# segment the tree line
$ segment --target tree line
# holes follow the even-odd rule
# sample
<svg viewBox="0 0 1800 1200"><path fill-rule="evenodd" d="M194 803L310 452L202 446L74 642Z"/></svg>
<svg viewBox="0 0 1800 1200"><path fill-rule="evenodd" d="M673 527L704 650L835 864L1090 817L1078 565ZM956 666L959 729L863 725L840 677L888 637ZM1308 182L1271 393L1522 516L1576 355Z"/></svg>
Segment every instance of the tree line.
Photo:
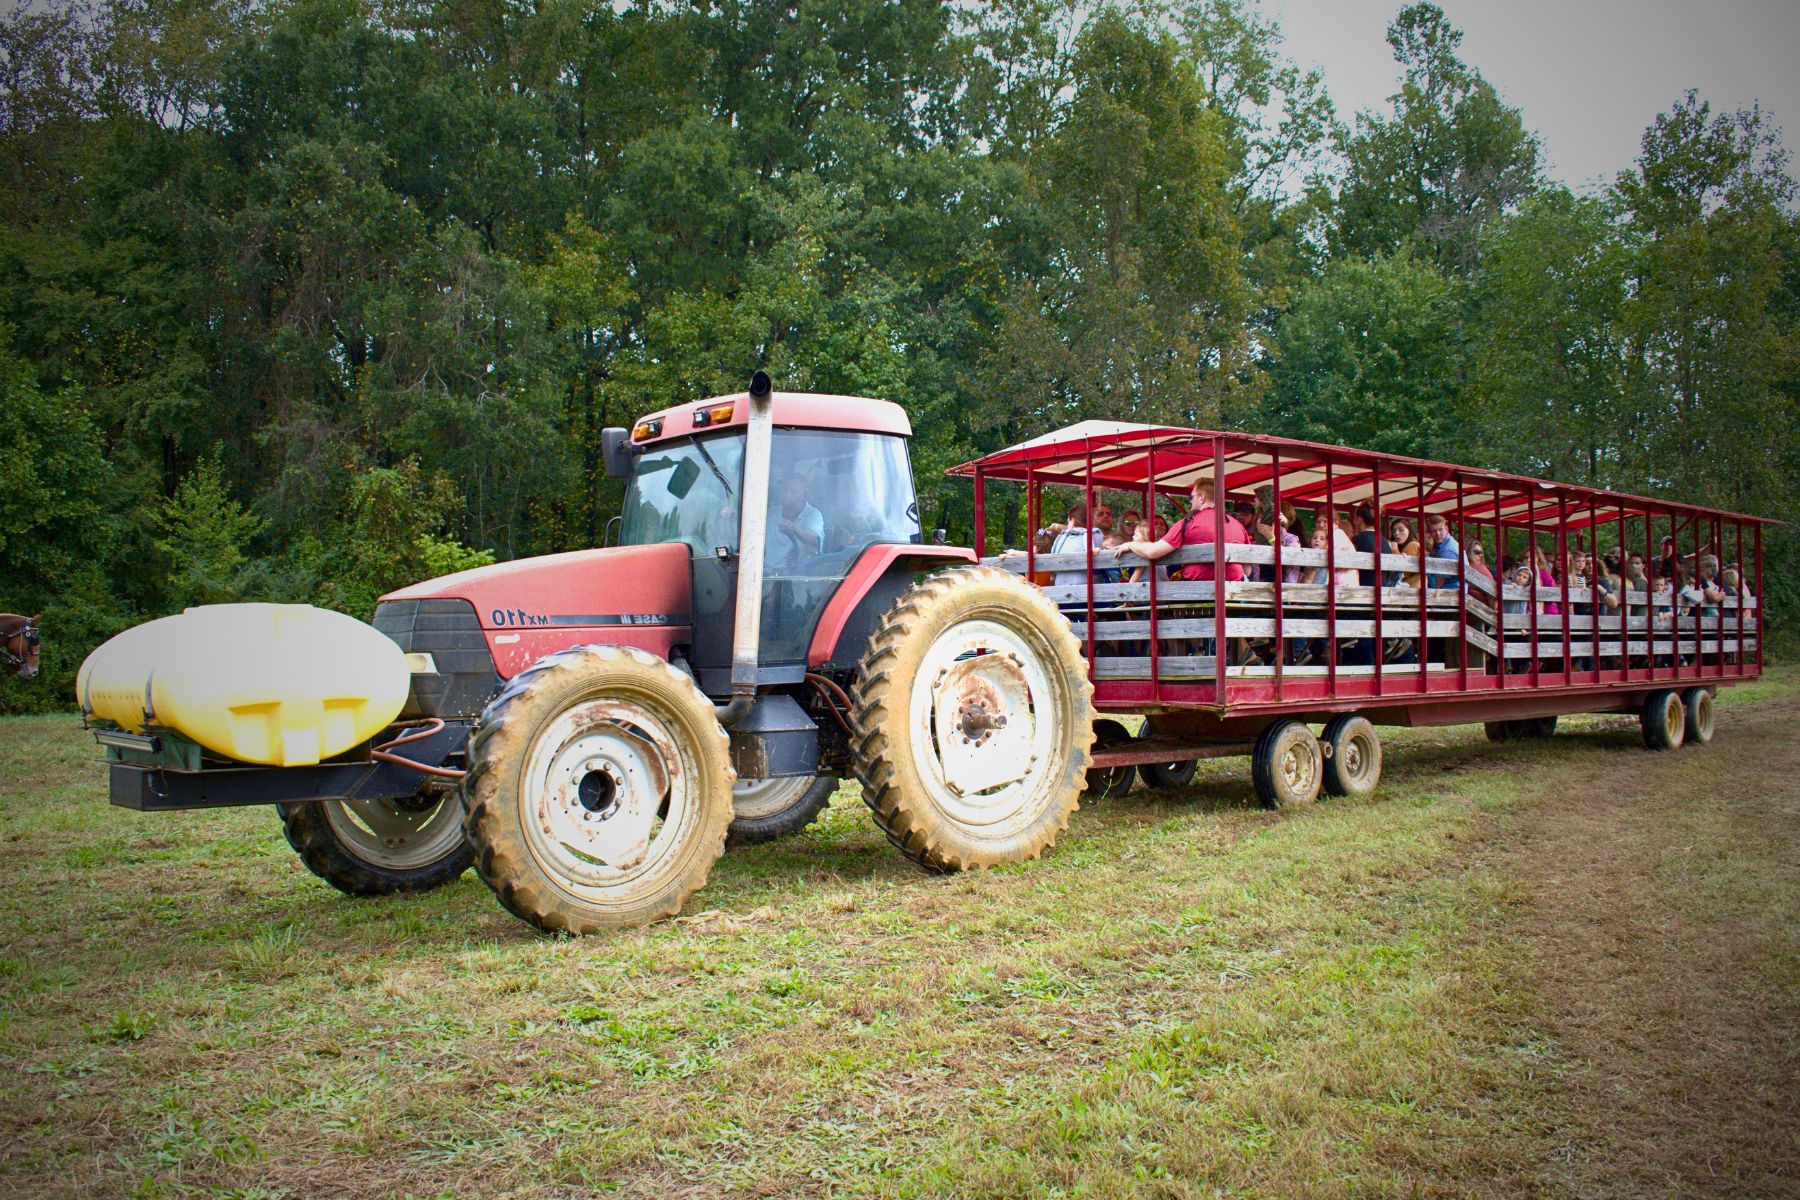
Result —
<svg viewBox="0 0 1800 1200"><path fill-rule="evenodd" d="M1391 112L1338 113L1324 78L1284 56L1280 31L1250 0L1086 4L1065 0L750 0L601 4L588 0L57 0L0 17L0 381L7 445L0 452L0 609L47 613L44 676L0 685L0 708L63 706L85 650L126 624L198 603L265 598L321 603L366 616L382 590L468 564L599 544L620 496L599 465L599 430L680 399L735 390L760 366L784 387L889 397L910 410L925 523L970 536L970 494L944 467L1090 416L1264 431L1534 474L1795 519L1800 348L1800 235L1788 158L1768 112L1718 111L1690 92L1648 119L1636 162L1599 195L1576 194L1546 177L1537 138L1460 48L1460 32L1429 2L1400 7L1388 28L1397 81ZM1795 538L1782 529L1766 545L1774 621L1795 610ZM1017 507L1000 512L1004 536L1020 538Z"/></svg>

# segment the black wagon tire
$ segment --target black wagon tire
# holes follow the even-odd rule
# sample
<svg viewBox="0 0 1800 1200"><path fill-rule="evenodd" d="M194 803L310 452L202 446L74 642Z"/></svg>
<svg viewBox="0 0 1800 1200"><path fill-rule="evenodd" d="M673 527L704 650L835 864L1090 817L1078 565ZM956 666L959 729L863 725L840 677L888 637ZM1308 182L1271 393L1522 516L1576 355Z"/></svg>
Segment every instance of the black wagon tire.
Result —
<svg viewBox="0 0 1800 1200"><path fill-rule="evenodd" d="M1382 767L1382 743L1376 728L1367 718L1354 713L1338 715L1327 724L1320 739L1324 753L1322 788L1326 794L1337 797L1366 797L1375 791L1379 783Z"/></svg>
<svg viewBox="0 0 1800 1200"><path fill-rule="evenodd" d="M1517 723L1512 721L1490 721L1484 723L1484 732L1489 742L1502 743L1516 740L1518 736Z"/></svg>
<svg viewBox="0 0 1800 1200"><path fill-rule="evenodd" d="M703 884L724 849L735 776L714 707L687 674L642 649L607 645L576 647L548 656L519 674L488 705L470 745L470 769L464 785L468 832L478 872L509 912L543 930L576 934L638 926L674 915Z"/></svg>
<svg viewBox="0 0 1800 1200"><path fill-rule="evenodd" d="M1270 725L1259 738L1252 756L1252 780L1255 793L1262 805L1272 809L1304 806L1317 800L1323 781L1323 755L1319 740L1304 722L1285 718Z"/></svg>
<svg viewBox="0 0 1800 1200"><path fill-rule="evenodd" d="M1671 690L1659 690L1648 695L1640 717L1643 739L1649 750L1660 751L1676 749L1683 745L1686 723L1686 709L1679 694Z"/></svg>
<svg viewBox="0 0 1800 1200"><path fill-rule="evenodd" d="M1089 799L1116 798L1128 793L1136 779L1138 769L1130 763L1120 767L1089 769L1082 797ZM1133 738L1122 723L1109 719L1101 719L1094 722L1095 749L1110 749L1127 744Z"/></svg>
<svg viewBox="0 0 1800 1200"><path fill-rule="evenodd" d="M1704 745L1710 743L1714 735L1714 696L1707 688L1695 687L1685 691L1682 696L1685 717L1684 724L1684 745Z"/></svg>
<svg viewBox="0 0 1800 1200"><path fill-rule="evenodd" d="M1164 764L1156 763L1139 765L1139 773L1147 787L1163 790L1183 788L1191 784L1197 769L1197 760Z"/></svg>
<svg viewBox="0 0 1800 1200"><path fill-rule="evenodd" d="M903 854L929 871L956 871L1034 859L1053 846L1078 806L1090 764L1094 727L1092 684L1069 624L1038 588L1008 571L970 564L941 571L913 584L881 619L860 662L852 695L860 735L853 748L856 771L878 826Z"/></svg>
<svg viewBox="0 0 1800 1200"><path fill-rule="evenodd" d="M814 777L780 777L764 780L739 780L733 787L733 818L727 830L727 847L764 843L797 833L817 820L828 806L840 783L836 775L821 775Z"/></svg>
<svg viewBox="0 0 1800 1200"><path fill-rule="evenodd" d="M425 892L457 880L473 863L474 851L464 833L461 805L453 789L430 786L408 800L329 801L276 805L287 841L312 873L348 896L365 897Z"/></svg>
<svg viewBox="0 0 1800 1200"><path fill-rule="evenodd" d="M1554 736L1558 723L1558 717L1554 715L1528 719L1523 723L1526 729L1526 736L1531 738L1544 739Z"/></svg>

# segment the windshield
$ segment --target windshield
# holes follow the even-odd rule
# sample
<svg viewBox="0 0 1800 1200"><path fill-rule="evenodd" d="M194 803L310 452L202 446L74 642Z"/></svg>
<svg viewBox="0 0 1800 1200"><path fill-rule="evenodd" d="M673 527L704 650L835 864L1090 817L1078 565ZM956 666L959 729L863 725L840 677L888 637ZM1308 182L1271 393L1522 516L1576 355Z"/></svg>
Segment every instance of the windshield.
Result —
<svg viewBox="0 0 1800 1200"><path fill-rule="evenodd" d="M774 430L766 524L761 660L764 664L802 662L820 613L861 552L871 544L918 542L921 528L904 437L858 432L790 428ZM689 546L697 558L712 558L721 546L737 551L744 440L742 429L657 445L638 459L624 502L622 543L632 545L678 541ZM727 611L707 606L730 602L700 586L697 575L696 619Z"/></svg>
<svg viewBox="0 0 1800 1200"><path fill-rule="evenodd" d="M720 547L737 549L743 450L742 433L726 431L700 438L664 443L650 449L637 460L624 502L621 542L629 546L674 542L686 543L696 554L712 554Z"/></svg>

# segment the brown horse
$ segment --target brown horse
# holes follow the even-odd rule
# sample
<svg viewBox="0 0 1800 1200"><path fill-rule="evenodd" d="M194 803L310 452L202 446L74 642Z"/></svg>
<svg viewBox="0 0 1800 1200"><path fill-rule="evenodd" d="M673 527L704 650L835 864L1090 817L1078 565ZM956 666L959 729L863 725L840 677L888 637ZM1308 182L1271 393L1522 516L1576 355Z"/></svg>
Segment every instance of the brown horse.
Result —
<svg viewBox="0 0 1800 1200"><path fill-rule="evenodd" d="M30 678L38 674L40 654L39 616L26 617L14 614L0 614L0 670L9 670L19 678Z"/></svg>

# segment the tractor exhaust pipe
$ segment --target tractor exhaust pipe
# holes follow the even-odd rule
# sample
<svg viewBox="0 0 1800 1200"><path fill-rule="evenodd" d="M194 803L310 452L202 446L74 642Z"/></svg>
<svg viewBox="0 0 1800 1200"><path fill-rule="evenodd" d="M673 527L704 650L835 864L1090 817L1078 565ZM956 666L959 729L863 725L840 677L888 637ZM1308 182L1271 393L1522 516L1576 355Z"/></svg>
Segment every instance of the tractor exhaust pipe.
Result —
<svg viewBox="0 0 1800 1200"><path fill-rule="evenodd" d="M772 385L767 373L758 370L750 383L740 518L739 557L731 674L731 701L715 706L721 724L729 728L743 719L753 706L757 691L766 530L772 449Z"/></svg>

